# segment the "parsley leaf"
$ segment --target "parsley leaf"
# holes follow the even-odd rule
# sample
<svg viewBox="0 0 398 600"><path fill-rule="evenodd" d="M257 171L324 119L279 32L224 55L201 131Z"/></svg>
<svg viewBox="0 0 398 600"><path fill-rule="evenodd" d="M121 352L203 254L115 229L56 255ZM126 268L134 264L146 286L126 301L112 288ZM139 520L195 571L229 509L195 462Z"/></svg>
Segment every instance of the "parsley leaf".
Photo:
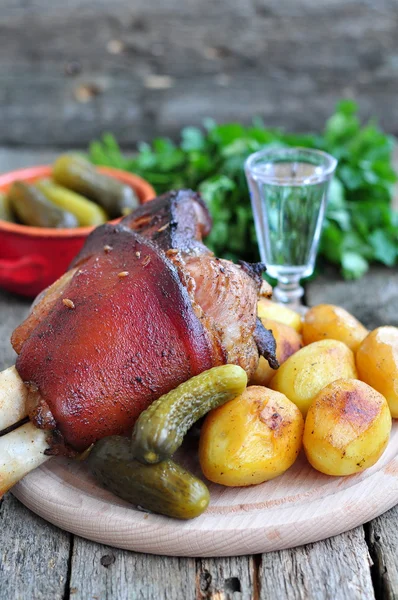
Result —
<svg viewBox="0 0 398 600"><path fill-rule="evenodd" d="M325 150L339 159L336 175L330 187L329 200L319 253L320 257L339 266L344 277L354 279L363 276L371 262L379 262L391 267L398 263L398 215L392 208L393 185L397 179L392 163L393 138L383 133L373 120L363 126L358 116L357 105L351 99L338 102L335 113L328 119L322 134L290 134L266 127L260 119L255 119L249 128L238 123L218 124L211 119L206 119L203 128L186 127L182 130L180 143L176 143L166 138L156 138L151 144L140 143L135 157L124 156L112 135L107 134L90 145L89 155L94 164L111 166L137 173L148 180L159 193L185 186L200 190L208 204L215 224L207 242L217 255L234 259L241 258L250 261L258 260L258 252L248 191L243 169L244 162L248 155L267 146L300 146Z"/></svg>

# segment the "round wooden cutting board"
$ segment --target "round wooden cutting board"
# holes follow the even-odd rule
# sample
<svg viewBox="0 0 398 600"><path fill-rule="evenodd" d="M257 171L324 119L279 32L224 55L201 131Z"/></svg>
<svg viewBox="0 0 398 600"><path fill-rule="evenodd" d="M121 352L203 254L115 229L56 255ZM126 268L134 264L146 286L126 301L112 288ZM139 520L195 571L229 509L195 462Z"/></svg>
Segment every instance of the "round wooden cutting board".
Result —
<svg viewBox="0 0 398 600"><path fill-rule="evenodd" d="M57 458L52 459L25 477L13 490L14 495L29 508L45 519L66 530L92 540L121 548L157 554L200 557L241 555L282 549L320 540L343 532L364 523L381 514L398 502L398 423L394 423L390 442L384 454L376 465L360 474L344 478L335 478L323 475L312 469L302 454L288 472L276 479L257 486L246 488L228 488L210 483L211 503L207 511L200 517L191 521L180 521L137 510L98 486L86 469L84 463ZM196 456L195 447L184 448L183 456ZM198 465L180 460L200 475Z"/></svg>

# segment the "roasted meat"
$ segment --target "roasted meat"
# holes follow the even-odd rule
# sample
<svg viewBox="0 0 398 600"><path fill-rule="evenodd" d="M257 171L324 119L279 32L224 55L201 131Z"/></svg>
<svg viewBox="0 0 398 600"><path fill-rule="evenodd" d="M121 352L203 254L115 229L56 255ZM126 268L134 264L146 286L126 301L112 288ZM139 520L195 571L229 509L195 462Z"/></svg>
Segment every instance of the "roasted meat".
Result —
<svg viewBox="0 0 398 600"><path fill-rule="evenodd" d="M129 432L138 416L152 401L189 378L213 366L229 362L241 365L250 374L256 369L259 355L257 342L261 337L256 317L256 305L261 283L258 269L217 259L202 242L202 236L210 231L211 222L208 212L199 195L188 190L165 195L141 207L117 225L103 225L93 232L68 272L39 299L28 318L13 334L12 343L19 355L15 364L19 374L30 390L29 414L37 426L54 430L68 448L80 451L104 436ZM263 355L273 356L272 337L268 337L269 345L259 344Z"/></svg>
<svg viewBox="0 0 398 600"><path fill-rule="evenodd" d="M123 225L150 239L165 252L171 249L179 251L185 255L190 254L212 254L202 241L202 238L211 232L212 222L209 212L200 195L190 190L180 190L166 193L143 205L122 220Z"/></svg>
<svg viewBox="0 0 398 600"><path fill-rule="evenodd" d="M249 264L242 261L237 265L229 261L217 258L202 242L202 237L210 232L211 220L208 210L200 195L190 190L182 190L175 192L170 192L141 207L122 221L125 225L151 240L163 249L179 270L180 276L191 297L192 301L198 305L208 320L207 329L217 333L226 354L226 362L240 365L249 375L253 374L258 364L259 350L256 340L267 338L268 345L261 344L260 354L271 360L273 367L277 368L277 363L273 357L275 350L272 334L264 329L260 321L256 322L257 302L260 293L267 295L264 289L266 285L261 276L266 267L261 263Z"/></svg>

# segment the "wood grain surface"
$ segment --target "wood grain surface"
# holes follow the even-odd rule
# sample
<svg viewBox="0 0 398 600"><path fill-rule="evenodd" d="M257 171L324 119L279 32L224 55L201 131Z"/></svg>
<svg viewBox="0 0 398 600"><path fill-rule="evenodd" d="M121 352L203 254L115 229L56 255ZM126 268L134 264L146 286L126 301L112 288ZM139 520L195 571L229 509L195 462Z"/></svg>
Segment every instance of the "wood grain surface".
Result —
<svg viewBox="0 0 398 600"><path fill-rule="evenodd" d="M69 545L71 536L39 518L32 521L28 510L9 494L0 506L0 597L6 599L15 598L45 600L63 600L68 576ZM31 550L36 547L36 551Z"/></svg>
<svg viewBox="0 0 398 600"><path fill-rule="evenodd" d="M252 599L305 600L380 600L398 598L398 555L395 543L395 533L398 529L398 510L394 508L366 525L327 540L292 549L235 558L182 559L136 553L100 545L66 533L47 523L19 503L10 493L0 501L0 600L52 599L73 600L77 598L87 600L151 600L164 597L171 600L240 600L247 597ZM306 285L307 304L313 304L324 298L325 293L331 293L333 300L351 310L356 306L356 316L365 321L370 314L374 325L382 325L387 315L394 316L398 305L398 283L392 270L373 268L368 275L366 288L359 282L352 282L346 289L335 270ZM0 369L13 364L15 357L8 340L11 332L27 313L29 304L26 300L0 291ZM0 172L28 164L43 164L54 155L50 152L0 148ZM392 278L394 287L386 304L384 287ZM61 556L57 569L51 569L55 555ZM46 544L47 536L53 536L54 546ZM381 288L371 283L382 280ZM28 580L34 580L34 587L28 585ZM366 301L365 312L361 308ZM17 531L13 525L19 523Z"/></svg>
<svg viewBox="0 0 398 600"><path fill-rule="evenodd" d="M76 597L125 600L151 600L161 596L165 571L170 575L167 593L170 599L240 600L243 593L254 599L269 600L269 598L311 600L357 599L374 600L374 589L379 600L385 597L378 590L388 590L388 598L398 597L398 581L394 575L398 569L398 559L391 535L398 528L397 510L393 509L366 526L330 539L294 549L236 558L181 559L138 554L96 544L66 533L48 524L20 504L8 493L0 505L0 581L6 583L0 586L0 600L29 598L24 592L26 579L35 577L35 590L29 597L41 600L46 600L50 597L72 600ZM0 291L0 369L12 364L16 357L9 343L9 336L14 328L27 314L29 301ZM339 286L339 276L331 272L326 280L316 280L307 286L307 301L311 304L321 296L326 284L331 291ZM50 568L41 569L40 563L49 564L54 557L40 535L41 530L55 536L56 552L60 552L62 569L60 575ZM372 277L378 278L382 269L371 269L368 280L372 291L369 302L373 300L375 319L380 313L379 306L385 306L383 288L372 287ZM360 282L353 282L349 294L342 289L340 296L333 299L351 309L352 298L364 293ZM398 306L398 284L390 297L391 306ZM9 153L8 164L18 166L18 153ZM377 532L373 542L371 530L374 524L384 531L382 536ZM20 524L18 532L10 526L11 522ZM109 559L100 559L109 555L115 559L109 565ZM89 568L93 575L90 582L88 576ZM359 306L358 317L363 318ZM66 580L59 583L61 575Z"/></svg>
<svg viewBox="0 0 398 600"><path fill-rule="evenodd" d="M398 51L398 3L394 0L336 0L325 2L264 0L217 2L210 0L193 1L167 0L95 0L6 0L1 3L0 28L1 49L0 56L0 144L27 146L84 146L103 131L112 131L124 145L132 146L137 140L148 140L159 134L175 135L186 124L200 124L206 116L223 122L236 120L248 122L255 116L262 116L268 126L278 126L297 131L319 131L340 97L353 97L359 100L363 117L376 116L388 131L398 134L398 113L395 108L398 89L396 70Z"/></svg>
<svg viewBox="0 0 398 600"><path fill-rule="evenodd" d="M286 598L290 600L304 600L316 598L327 600L358 600L374 598L374 594L370 572L371 561L364 534L364 528L360 527L343 534L326 540L321 544L309 544L296 549L270 553L262 555L259 572L260 598L264 600L272 598Z"/></svg>
<svg viewBox="0 0 398 600"><path fill-rule="evenodd" d="M211 502L205 513L192 521L184 522L137 510L99 486L86 469L85 464L71 460L54 458L26 476L13 490L13 494L29 508L50 522L77 535L105 544L136 551L173 556L233 556L289 548L327 538L353 528L383 513L398 503L398 423L394 423L389 445L383 455L375 465L362 473L347 477L329 477L318 472L311 467L302 453L294 465L280 477L260 485L243 488L229 488L209 483ZM203 477L194 458L197 454L194 448L182 449L176 459L199 477Z"/></svg>

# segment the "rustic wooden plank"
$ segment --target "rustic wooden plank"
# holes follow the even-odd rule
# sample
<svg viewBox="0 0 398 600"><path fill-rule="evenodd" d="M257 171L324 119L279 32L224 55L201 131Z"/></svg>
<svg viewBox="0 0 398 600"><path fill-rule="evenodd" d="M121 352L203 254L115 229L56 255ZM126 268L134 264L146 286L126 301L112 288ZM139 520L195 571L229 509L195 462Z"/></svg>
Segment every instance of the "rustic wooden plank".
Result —
<svg viewBox="0 0 398 600"><path fill-rule="evenodd" d="M70 535L47 523L29 511L8 493L0 503L0 600L35 598L34 600L63 599L68 577L68 566ZM24 319L29 309L31 301L0 291L0 370L12 364L15 359L15 354L11 347L9 339L14 327Z"/></svg>
<svg viewBox="0 0 398 600"><path fill-rule="evenodd" d="M367 557L362 542L362 534L356 534L354 541L349 537L355 533L351 532L349 534L292 551L285 551L263 556L260 571L261 597L296 598L372 598L366 566ZM191 590L195 590L192 575L195 571L192 561L188 559L189 569L184 561L163 563L158 570L158 561L178 561L178 559L169 559L140 555L134 555L77 539L71 568L76 572L75 582L86 586L81 594L71 582L70 589L71 597L90 597L91 591L87 586L89 582L101 578L102 586L99 598L127 597L133 598L173 597L169 589L170 595L160 596L155 584L167 581L167 572L172 580L170 589L175 589L174 578L180 569L185 576L187 570ZM242 594L250 594L251 587L255 595L255 579L251 570L255 565L251 559L206 559L196 563L196 592L203 595L196 597L233 598L240 598ZM1 367L11 364L14 357L7 340L14 326L25 316L30 302L2 292L0 298L1 329L0 334L0 355ZM394 560L395 547L393 541L391 554L388 547L390 536L389 528L397 525L383 524L384 529L379 548L383 561L379 565L390 564L389 569L393 571L396 567ZM21 584L14 582L14 588L8 588L3 598L22 597L29 597L24 586L24 579L31 575L31 567L29 563L21 571ZM16 523L20 520L37 519L41 524L46 525L23 508L9 495L3 505L2 519L4 519L4 506L13 503L25 512L22 519L20 513L9 513L7 518ZM123 563L127 567L122 569L117 567L119 576L110 571L103 573L107 568L100 560L104 556L110 556L110 552L116 554L115 563L111 555L111 565ZM90 555L94 555L99 547L104 552L97 561L103 570L93 563L92 576L89 569L83 571L83 561L90 562ZM35 537L27 554L36 555L38 562L42 557L41 538ZM300 587L297 596L291 594L295 591L288 586L288 595L283 596L285 583L289 580L293 581L293 588ZM130 582L134 573L139 575L129 588L123 584L121 572ZM35 595L31 597L59 597L48 586L42 596ZM395 584L388 583L385 588L390 595L385 597L394 597ZM335 566L336 560L346 564L348 555L348 568L343 574L340 569L340 563ZM185 587L179 587L179 597L190 598ZM391 270L381 276L380 282L385 284L386 278L394 275ZM330 587L331 572L336 574L336 588ZM124 596L117 593L119 589L129 589L130 595ZM374 298L373 290L370 295L374 303L380 302L380 298ZM16 532L11 538L19 539L22 533ZM52 585L54 577L52 574L47 584ZM385 516L377 520L389 518L393 510ZM128 561L129 557L136 557L133 564ZM9 533L8 527L2 527L1 531ZM363 291L358 296L363 302L364 298ZM338 595L340 588L347 593ZM281 580L281 570L284 575L285 582ZM376 314L373 321L379 325ZM3 584L0 589L0 599L3 592ZM66 534L52 528L62 536ZM238 585L237 578L242 592L237 591ZM353 588L349 587L349 581L353 581ZM109 564L109 557L102 561ZM0 563L0 574L3 563L3 559ZM81 577L76 576L80 569ZM80 541L83 545L78 551ZM117 589L118 581L122 587ZM331 289L336 287L333 281ZM357 558L351 556L354 551ZM143 578L142 571L147 573ZM305 582L298 586L297 582ZM323 289L326 282L322 281ZM341 580L338 588L339 576ZM324 561L320 560L325 555ZM280 595L276 592L280 589Z"/></svg>
<svg viewBox="0 0 398 600"><path fill-rule="evenodd" d="M196 600L250 600L257 597L257 589L258 588L256 559L252 556L242 556L239 557L197 559L197 580Z"/></svg>
<svg viewBox="0 0 398 600"><path fill-rule="evenodd" d="M345 281L335 272L331 270L306 285L306 301L310 306L322 303L329 303L343 306L371 329L381 325L388 324L398 326L398 273L396 269L389 269L375 266L359 281Z"/></svg>
<svg viewBox="0 0 398 600"><path fill-rule="evenodd" d="M22 149L17 149L5 147L0 147L0 174L17 169L40 165L51 164L59 154L59 150L53 149L47 149L47 148L38 150Z"/></svg>
<svg viewBox="0 0 398 600"><path fill-rule="evenodd" d="M395 600L398 596L398 508L397 506L380 517L374 520L365 526L370 552L374 565L372 571L375 590L377 598L385 600Z"/></svg>
<svg viewBox="0 0 398 600"><path fill-rule="evenodd" d="M306 0L283 4L275 0L256 0L247 3L232 0L226 4L209 0L182 2L175 0L116 0L112 2L79 0L65 3L61 0L17 0L3 5L0 23L2 50L0 57L0 113L2 117L0 143L42 146L47 144L84 146L104 129L113 130L125 145L162 133L175 135L182 125L199 122L208 115L222 121L237 119L247 121L254 115L262 115L269 125L280 125L293 130L320 129L338 97L351 96L359 99L364 116L375 114L390 131L398 133L398 113L394 109L398 88L396 73L398 4L390 0L371 4L363 0L337 0L321 4Z"/></svg>
<svg viewBox="0 0 398 600"><path fill-rule="evenodd" d="M346 533L315 544L311 544L290 550L263 554L259 570L259 600L267 600L272 597L281 600L369 600L375 599L370 572L370 558L364 536L363 528L361 527Z"/></svg>
<svg viewBox="0 0 398 600"><path fill-rule="evenodd" d="M9 493L0 502L0 600L35 598L34 600L63 599L68 577L68 563L70 540L70 535L47 523L29 511ZM12 364L15 359L15 354L11 347L9 339L14 327L24 319L29 309L31 301L0 291L0 370Z"/></svg>
<svg viewBox="0 0 398 600"><path fill-rule="evenodd" d="M64 600L68 580L68 565L70 542L70 535L47 523L29 511L10 494L7 494L2 503L0 509L0 600L25 600L29 599L42 600Z"/></svg>
<svg viewBox="0 0 398 600"><path fill-rule="evenodd" d="M31 301L8 293L0 289L0 370L10 366L15 362L15 354L10 343L10 337L13 330L27 315Z"/></svg>
<svg viewBox="0 0 398 600"><path fill-rule="evenodd" d="M90 598L126 600L179 600L195 600L195 559L183 559L140 554L120 550L75 537L71 564L70 597L74 600L86 600Z"/></svg>

